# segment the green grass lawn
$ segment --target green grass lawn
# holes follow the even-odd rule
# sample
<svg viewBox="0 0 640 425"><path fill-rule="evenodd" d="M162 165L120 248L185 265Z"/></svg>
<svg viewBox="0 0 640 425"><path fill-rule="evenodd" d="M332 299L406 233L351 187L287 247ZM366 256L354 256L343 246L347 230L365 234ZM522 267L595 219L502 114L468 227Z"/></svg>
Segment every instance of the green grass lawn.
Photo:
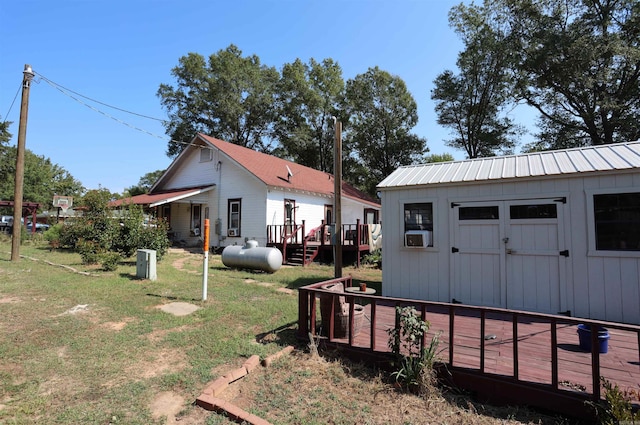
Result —
<svg viewBox="0 0 640 425"><path fill-rule="evenodd" d="M297 292L289 290L333 277L333 266L285 267L273 274L228 269L221 264L220 256L212 255L209 260L207 301L201 302L203 255L171 252L157 264L158 279L154 281L136 279L135 257L122 262L115 272L102 272L98 266L82 265L79 255L64 250L50 251L47 244L29 241L20 247L21 261L10 262L11 241L4 237L0 242L0 379L0 423L110 423L143 424L164 423L165 418L155 418L149 405L156 395L165 391L180 395L187 411L206 383L255 353L263 358L280 350L286 345L296 343L294 335L297 318ZM176 317L160 310L158 306L176 301L193 303L201 308L190 316ZM346 273L360 273L372 285L380 285L380 271L345 269ZM57 265L65 265L90 275L77 273Z"/></svg>
<svg viewBox="0 0 640 425"><path fill-rule="evenodd" d="M221 397L274 424L404 424L449 423L487 424L534 423L570 423L519 408L498 409L476 403L460 394L433 393L426 396L398 392L387 377L367 365L345 361L331 352L316 356L306 350L308 344L296 340L297 288L333 277L333 266L283 267L273 274L227 269L215 254L209 258L207 301L201 302L203 255L171 251L157 264L157 281L136 279L135 257L121 262L115 272L101 271L99 266L82 265L78 254L62 250L51 251L43 241L28 240L20 248L21 260L10 262L10 239L0 234L0 424L156 424L207 425L232 423L223 415L209 412L193 405L207 383L241 366L250 355L269 356L292 344L299 349L267 368L261 368L229 386ZM356 282L363 281L381 292L381 272L372 268L344 268L344 275L351 274ZM170 302L188 302L200 307L196 312L179 318L158 308Z"/></svg>

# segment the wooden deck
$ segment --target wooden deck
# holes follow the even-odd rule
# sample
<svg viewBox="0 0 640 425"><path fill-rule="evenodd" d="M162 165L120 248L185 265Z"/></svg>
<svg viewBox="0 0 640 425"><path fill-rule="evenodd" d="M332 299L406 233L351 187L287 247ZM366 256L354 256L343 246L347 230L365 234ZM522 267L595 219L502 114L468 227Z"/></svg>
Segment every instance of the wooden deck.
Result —
<svg viewBox="0 0 640 425"><path fill-rule="evenodd" d="M584 400L597 400L602 397L600 377L617 385L623 390L640 390L640 326L586 320L568 317L452 304L396 299L367 295L353 296L345 293L347 300L365 305L364 323L358 332L343 338L324 337L326 343L371 356L389 356L387 331L396 324L395 305L413 305L431 325L426 343L430 342L432 336L438 334L440 339L438 360L452 377L455 384L481 394L486 392L487 400L535 406L579 417L584 411ZM304 328L302 317L305 310L310 314L305 319L308 328L298 330L327 335L328 325L312 315L319 309L316 298L328 294L316 291L322 283L301 288L300 302L308 304L300 306L300 327ZM591 353L580 349L577 328L579 322L607 327L609 333L608 352L600 354L597 340ZM352 319L351 327L358 324ZM348 287L350 278L345 278Z"/></svg>

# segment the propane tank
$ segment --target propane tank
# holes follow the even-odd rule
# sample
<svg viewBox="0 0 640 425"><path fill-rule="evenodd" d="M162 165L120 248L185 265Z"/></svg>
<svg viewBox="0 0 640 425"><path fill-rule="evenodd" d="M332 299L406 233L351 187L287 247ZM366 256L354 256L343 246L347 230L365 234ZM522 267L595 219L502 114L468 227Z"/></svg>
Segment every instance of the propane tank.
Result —
<svg viewBox="0 0 640 425"><path fill-rule="evenodd" d="M281 267L283 258L281 253L277 248L259 247L257 240L247 240L243 246L233 245L225 247L222 253L222 261L225 266L235 268L253 269L262 270L271 273L277 271Z"/></svg>

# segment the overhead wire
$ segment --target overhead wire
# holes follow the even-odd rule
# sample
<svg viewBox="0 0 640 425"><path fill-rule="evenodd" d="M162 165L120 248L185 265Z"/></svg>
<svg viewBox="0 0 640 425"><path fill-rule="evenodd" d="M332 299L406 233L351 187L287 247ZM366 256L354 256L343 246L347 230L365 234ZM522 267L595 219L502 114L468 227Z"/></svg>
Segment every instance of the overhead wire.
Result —
<svg viewBox="0 0 640 425"><path fill-rule="evenodd" d="M88 100L113 109L133 115L165 123L167 121L165 120L129 111L125 109L113 106L78 93L52 81L41 74L37 72L33 71L39 78L63 94L69 97L75 101L100 114L130 128L148 135L165 141L188 146L193 146L202 148L202 145L166 138L165 136L161 136L126 122L89 104L78 98L81 97Z"/></svg>
<svg viewBox="0 0 640 425"><path fill-rule="evenodd" d="M6 115L4 115L4 119L3 123L6 122L7 122L7 118L10 113L17 98L19 93L22 86L22 81L19 85L13 100Z"/></svg>
<svg viewBox="0 0 640 425"><path fill-rule="evenodd" d="M97 103L110 108L133 115L148 119L157 121L164 122L165 120L134 112L105 103L81 94L65 87L48 79L44 76L34 71L34 74L38 75L41 79L53 86L62 89L67 92L72 93L83 98L95 103Z"/></svg>

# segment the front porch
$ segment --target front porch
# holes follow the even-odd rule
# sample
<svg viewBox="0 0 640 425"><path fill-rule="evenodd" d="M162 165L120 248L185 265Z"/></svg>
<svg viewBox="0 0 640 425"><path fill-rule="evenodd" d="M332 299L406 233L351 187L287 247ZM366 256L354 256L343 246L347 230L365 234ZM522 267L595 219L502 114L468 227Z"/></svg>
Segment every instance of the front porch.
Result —
<svg viewBox="0 0 640 425"><path fill-rule="evenodd" d="M341 282L346 288L354 285L350 276L305 286L299 289L299 312L298 335L301 339L318 338L322 344L338 347L347 353L376 362L385 363L390 359L387 330L396 325L395 306L414 306L431 325L429 334L424 342L428 343L433 335L440 334L439 362L438 367L443 377L458 387L474 392L480 399L497 403L528 405L591 420L594 413L585 407L586 401L599 401L603 396L600 383L601 377L622 388L638 391L640 384L640 326L493 308L392 298L372 295L330 292L319 287L330 283ZM319 322L319 300L328 297L333 301L337 296L344 296L349 304L347 336L338 338L334 336L334 316L330 315L328 323ZM582 351L578 345L577 324L596 327L603 326L609 330L608 353L600 353L596 332L592 333L591 353ZM363 326L355 333L354 302L365 306Z"/></svg>
<svg viewBox="0 0 640 425"><path fill-rule="evenodd" d="M279 248L283 255L283 262L305 266L317 259L332 262L335 235L332 234L332 226L322 222L320 226L311 229L307 228L304 219L300 225L267 225L267 246ZM343 224L339 233L341 238L343 254L352 260L356 267L360 267L362 257L374 249L372 239L380 236L375 234L368 224L361 224L358 219L355 224Z"/></svg>

